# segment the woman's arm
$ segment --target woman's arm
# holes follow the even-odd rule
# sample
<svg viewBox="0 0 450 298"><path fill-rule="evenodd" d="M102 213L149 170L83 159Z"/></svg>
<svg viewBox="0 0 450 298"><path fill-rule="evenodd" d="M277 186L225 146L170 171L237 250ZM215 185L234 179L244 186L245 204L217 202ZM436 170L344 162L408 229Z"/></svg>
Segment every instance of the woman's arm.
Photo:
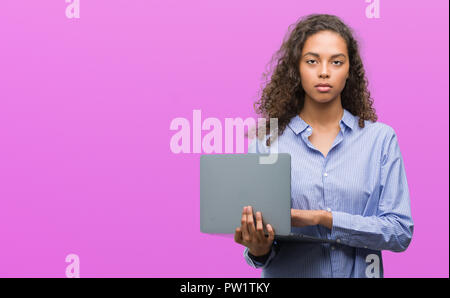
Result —
<svg viewBox="0 0 450 298"><path fill-rule="evenodd" d="M293 226L321 225L331 229L331 239L336 240L341 243L349 246L369 248L375 250L388 250L396 252L400 252L406 250L410 243L412 238L414 225L411 215L409 193L405 170L396 135L392 131L383 159L381 167L380 195L377 213L372 216L365 216L339 211L333 211L329 212L322 210L302 210L292 209L291 214L292 222Z"/></svg>
<svg viewBox="0 0 450 298"><path fill-rule="evenodd" d="M324 210L309 210L291 209L291 225L294 227L302 227L312 225L321 225L326 227L330 229L332 228L332 213Z"/></svg>

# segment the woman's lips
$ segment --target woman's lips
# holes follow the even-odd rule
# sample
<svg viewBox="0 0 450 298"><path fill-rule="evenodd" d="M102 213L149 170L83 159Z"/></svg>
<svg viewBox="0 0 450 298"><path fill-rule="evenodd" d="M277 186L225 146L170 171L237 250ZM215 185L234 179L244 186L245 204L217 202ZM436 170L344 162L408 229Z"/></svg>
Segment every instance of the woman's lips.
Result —
<svg viewBox="0 0 450 298"><path fill-rule="evenodd" d="M320 92L328 92L331 88L332 87L326 86L316 86L315 88Z"/></svg>

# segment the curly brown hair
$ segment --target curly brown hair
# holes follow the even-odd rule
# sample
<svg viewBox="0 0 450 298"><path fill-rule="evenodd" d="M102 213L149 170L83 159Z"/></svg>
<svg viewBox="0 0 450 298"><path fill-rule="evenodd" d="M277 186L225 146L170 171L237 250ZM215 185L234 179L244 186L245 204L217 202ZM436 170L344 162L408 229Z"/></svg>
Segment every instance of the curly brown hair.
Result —
<svg viewBox="0 0 450 298"><path fill-rule="evenodd" d="M376 122L378 118L373 107L373 101L367 88L368 84L359 50L358 43L354 37L353 30L341 21L337 16L326 14L312 14L304 17L290 26L281 47L271 58L269 71L263 73L262 96L259 90L260 99L254 103L254 108L257 114L262 115L266 120L266 134L270 134L270 118L278 118L278 136L281 135L292 118L299 114L303 107L305 94L300 78L299 63L303 47L308 37L321 31L328 30L338 33L345 41L347 46L350 64L349 69L349 75L345 87L341 93L341 106L359 118L359 127L364 128L364 120L369 120ZM272 137L267 139L266 145L270 147ZM275 68L272 64L276 61ZM270 80L266 80L272 74ZM258 130L256 126L254 133Z"/></svg>

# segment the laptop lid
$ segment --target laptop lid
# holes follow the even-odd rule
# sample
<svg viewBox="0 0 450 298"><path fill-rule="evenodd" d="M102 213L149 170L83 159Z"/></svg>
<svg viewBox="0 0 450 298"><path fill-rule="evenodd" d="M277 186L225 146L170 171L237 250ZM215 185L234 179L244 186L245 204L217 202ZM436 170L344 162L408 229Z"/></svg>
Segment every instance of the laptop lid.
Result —
<svg viewBox="0 0 450 298"><path fill-rule="evenodd" d="M200 227L202 233L223 234L234 234L236 228L240 227L243 207L248 205L252 206L254 214L258 211L262 212L265 234L267 232L265 227L267 223L271 224L277 235L289 235L291 231L291 158L290 153L279 153L275 162L266 164L260 162L260 157L267 157L267 154L247 153L249 154L217 154L201 155L200 160Z"/></svg>

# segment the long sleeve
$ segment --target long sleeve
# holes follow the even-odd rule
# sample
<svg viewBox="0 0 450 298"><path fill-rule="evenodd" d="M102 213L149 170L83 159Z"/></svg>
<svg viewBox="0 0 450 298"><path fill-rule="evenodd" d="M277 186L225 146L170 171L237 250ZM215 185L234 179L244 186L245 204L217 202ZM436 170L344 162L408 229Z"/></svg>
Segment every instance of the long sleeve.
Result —
<svg viewBox="0 0 450 298"><path fill-rule="evenodd" d="M355 247L362 247L377 250L388 250L396 252L400 252L406 250L410 243L412 238L414 224L411 216L409 192L404 165L396 135L392 128L385 144L382 156L380 175L380 195L376 215L367 217L338 211L332 211L332 222L331 238L336 240L342 244Z"/></svg>

